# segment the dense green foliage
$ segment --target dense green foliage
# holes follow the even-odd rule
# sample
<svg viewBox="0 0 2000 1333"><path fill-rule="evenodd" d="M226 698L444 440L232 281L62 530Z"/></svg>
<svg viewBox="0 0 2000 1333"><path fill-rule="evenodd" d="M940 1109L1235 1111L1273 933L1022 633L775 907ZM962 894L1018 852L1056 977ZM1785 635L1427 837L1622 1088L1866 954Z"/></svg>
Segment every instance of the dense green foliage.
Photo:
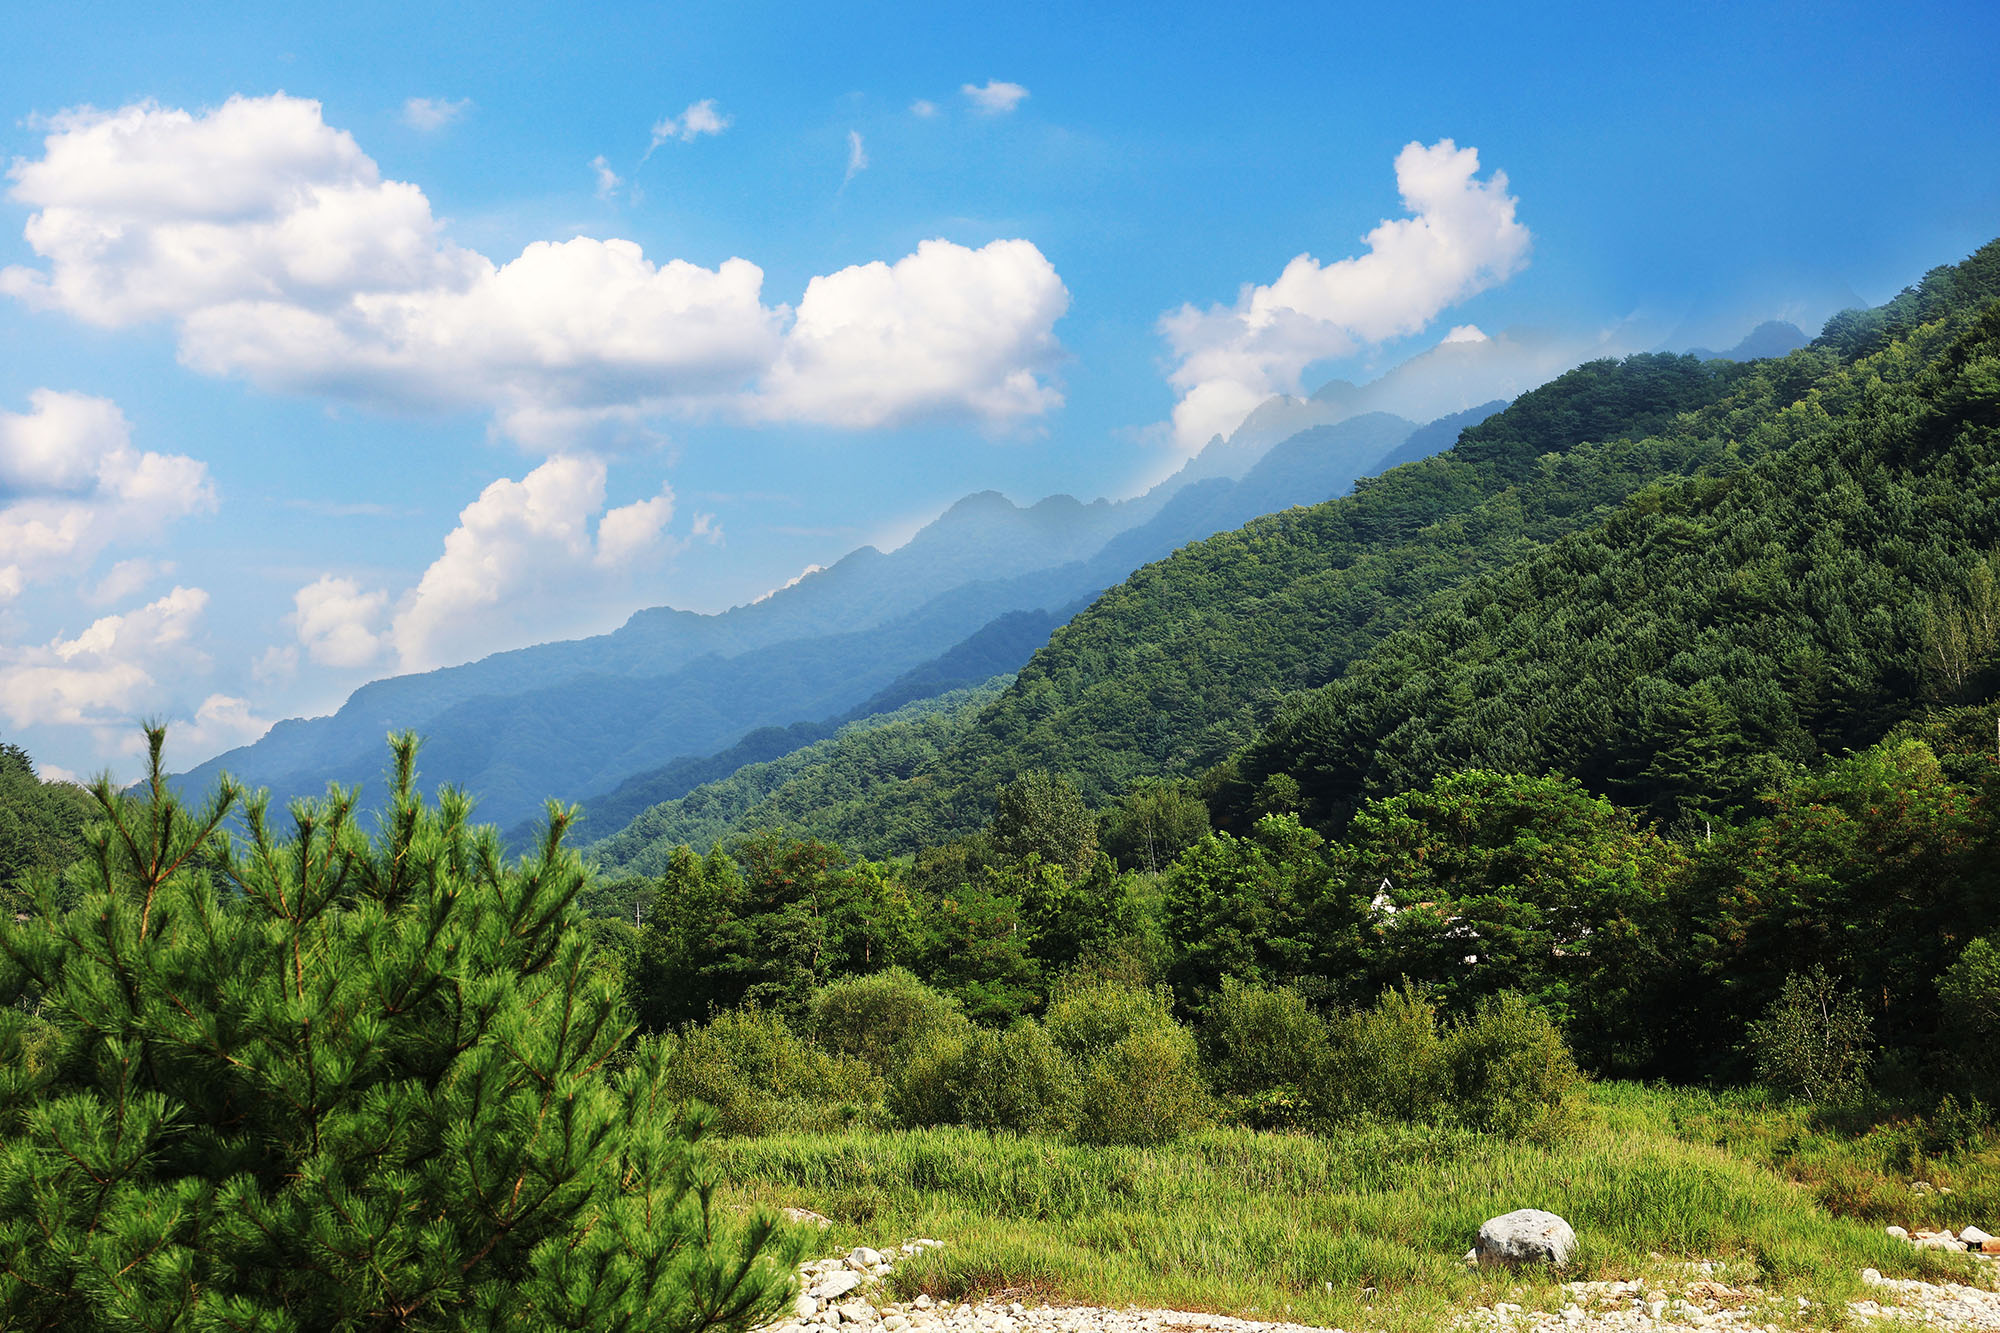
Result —
<svg viewBox="0 0 2000 1333"><path fill-rule="evenodd" d="M1861 998L1888 1085L1970 1095L1974 1064L1957 1060L1933 994L1972 938L2000 930L1991 705L1980 701L2000 680L2000 322L1990 250L1938 274L1882 317L1894 335L1853 362L1838 337L1776 361L1726 368L1659 356L1583 367L1464 432L1452 452L1372 482L1350 499L1274 518L1146 569L1066 628L999 700L910 775L860 793L841 818L870 824L868 850L913 845L913 857L872 863L884 910L862 932L875 969L898 962L952 997L972 1021L1001 1026L1050 1004L1052 982L1077 963L1171 986L1180 1013L1204 1021L1231 984L1291 988L1316 1015L1361 1011L1385 988L1413 982L1447 1027L1524 1003L1593 1071L1750 1076L1788 978L1818 969ZM1339 678L1293 698L1262 737L1195 787L1135 775L1128 723L1186 739L1223 714L1175 715L1175 671L1218 684L1258 655ZM1366 602L1373 628L1328 632L1326 617ZM1005 739L1030 712L1049 746ZM790 987L787 1013L845 963ZM732 915L777 926L771 910L747 898ZM1106 807L1093 828L1070 792ZM1078 700L1121 700L1099 720Z"/></svg>
<svg viewBox="0 0 2000 1333"><path fill-rule="evenodd" d="M1973 320L1926 326L1861 363L1822 377L1802 400L1748 429L1728 420L1733 401L1691 423L1757 463L1728 473L1654 486L1607 520L1444 597L1321 691L1288 707L1280 721L1243 754L1222 801L1242 819L1274 773L1293 778L1315 820L1341 822L1364 798L1405 790L1453 768L1556 769L1662 816L1734 809L1796 765L1869 742L1926 698L1953 700L1985 679L2000 643L2000 604L1989 559L2000 545L2000 309Z"/></svg>
<svg viewBox="0 0 2000 1333"><path fill-rule="evenodd" d="M85 850L84 830L98 809L84 789L69 783L40 781L28 753L14 744L0 744L0 911L11 912L25 907L29 880L39 873L59 873L82 857Z"/></svg>
<svg viewBox="0 0 2000 1333"><path fill-rule="evenodd" d="M719 1229L691 1142L698 1127L675 1107L658 1047L627 1048L628 1025L567 913L585 874L554 822L535 857L504 867L491 831L473 833L462 796L427 810L412 793L413 740L399 746L391 817L372 843L355 829L351 793L295 810L291 837L272 834L261 801L248 808L249 843L239 852L219 843L218 827L240 793L227 785L199 812L181 807L164 784L155 729L147 799L126 803L101 782L83 902L64 912L43 876L28 920L0 922L0 1312L7 1328L745 1329L773 1315L790 1282L790 1252L767 1219Z"/></svg>
<svg viewBox="0 0 2000 1333"><path fill-rule="evenodd" d="M953 1001L901 969L829 984L816 995L801 1025L756 1005L732 1009L672 1036L671 1089L716 1107L725 1131L753 1135L891 1125L915 1128L948 1125L1073 1137L1092 1143L1165 1143L1220 1120L1326 1132L1358 1119L1461 1125L1506 1135L1548 1136L1568 1125L1584 1078L1552 1018L1517 995L1489 998L1464 1018L1450 1018L1415 990L1387 991L1368 1005L1321 1014L1289 988L1248 987L1226 979L1198 1032L1176 1017L1172 992L1088 971L1070 972L1054 986L1043 1018L1020 1017L1003 1027L976 1025Z"/></svg>
<svg viewBox="0 0 2000 1333"><path fill-rule="evenodd" d="M1725 392L1736 369L1666 355L1582 366L1463 434L1461 447L1358 484L1353 496L1276 514L1194 545L1134 574L1053 635L998 702L924 774L879 796L875 815L904 848L977 823L999 785L1031 767L1071 774L1090 798L1103 802L1140 778L1198 773L1253 736L1283 692L1323 683L1412 614L1427 594L1516 559L1529 549L1586 524L1658 477L1721 464L1725 453L1710 439L1633 442L1655 423ZM1546 454L1576 457L1569 467L1544 469L1536 461Z"/></svg>

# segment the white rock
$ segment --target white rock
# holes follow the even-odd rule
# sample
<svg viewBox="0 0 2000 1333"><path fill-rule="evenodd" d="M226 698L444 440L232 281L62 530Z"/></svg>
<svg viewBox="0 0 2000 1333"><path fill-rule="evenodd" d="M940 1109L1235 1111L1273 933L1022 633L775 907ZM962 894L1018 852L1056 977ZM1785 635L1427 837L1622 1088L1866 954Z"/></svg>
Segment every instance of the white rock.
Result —
<svg viewBox="0 0 2000 1333"><path fill-rule="evenodd" d="M779 1211L785 1219L796 1224L809 1225L822 1229L830 1228L833 1224L831 1219L810 1210L793 1207L785 1207Z"/></svg>
<svg viewBox="0 0 2000 1333"><path fill-rule="evenodd" d="M857 1247L848 1254L847 1258L850 1266L862 1269L871 1268L884 1262L884 1257L877 1251L868 1247Z"/></svg>
<svg viewBox="0 0 2000 1333"><path fill-rule="evenodd" d="M912 1303L913 1307L920 1310L930 1310L936 1304L928 1294L920 1294Z"/></svg>
<svg viewBox="0 0 2000 1333"><path fill-rule="evenodd" d="M1534 1209L1522 1209L1490 1220L1481 1225L1474 1251L1476 1262L1482 1266L1546 1263L1562 1267L1573 1254L1577 1243L1574 1232L1566 1221L1553 1213Z"/></svg>
<svg viewBox="0 0 2000 1333"><path fill-rule="evenodd" d="M1889 1237L1908 1241L1911 1235L1906 1229L1900 1226L1890 1225L1885 1228L1885 1234Z"/></svg>
<svg viewBox="0 0 2000 1333"><path fill-rule="evenodd" d="M809 1294L822 1303L831 1302L850 1293L863 1284L865 1280L862 1274L849 1270L829 1273L810 1289Z"/></svg>
<svg viewBox="0 0 2000 1333"><path fill-rule="evenodd" d="M882 1326L886 1333L901 1333L910 1326L910 1320L902 1314L895 1314L885 1317L882 1321Z"/></svg>
<svg viewBox="0 0 2000 1333"><path fill-rule="evenodd" d="M794 1303L795 1317L801 1320L811 1319L817 1312L819 1304L811 1295L802 1294L796 1298Z"/></svg>
<svg viewBox="0 0 2000 1333"><path fill-rule="evenodd" d="M874 1324L878 1318L876 1311L864 1302L856 1301L838 1306L843 1324Z"/></svg>
<svg viewBox="0 0 2000 1333"><path fill-rule="evenodd" d="M1865 1285L1880 1285L1884 1279L1878 1270L1871 1268L1865 1268L1861 1274L1861 1279Z"/></svg>
<svg viewBox="0 0 2000 1333"><path fill-rule="evenodd" d="M1958 1239L1970 1246L1979 1245L1994 1238L1976 1225L1969 1225L1959 1232Z"/></svg>

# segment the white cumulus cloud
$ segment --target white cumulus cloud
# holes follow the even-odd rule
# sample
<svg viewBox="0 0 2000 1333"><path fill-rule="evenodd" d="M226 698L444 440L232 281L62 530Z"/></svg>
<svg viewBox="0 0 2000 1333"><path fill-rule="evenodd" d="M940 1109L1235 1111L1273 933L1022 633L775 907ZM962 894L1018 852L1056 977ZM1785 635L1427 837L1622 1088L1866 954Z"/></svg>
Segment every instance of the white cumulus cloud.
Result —
<svg viewBox="0 0 2000 1333"><path fill-rule="evenodd" d="M507 645L520 626L508 624L525 611L533 613L554 597L579 595L577 574L593 565L628 558L652 544L673 508L671 494L606 514L601 522L611 524L608 543L600 547L589 522L604 505L606 470L600 459L557 454L517 481L503 478L492 483L460 513L458 526L445 538L443 554L429 567L394 619L395 642L404 670L421 670Z"/></svg>
<svg viewBox="0 0 2000 1333"><path fill-rule="evenodd" d="M1030 96L1028 89L1015 83L990 79L982 87L967 83L961 86L961 92L980 113L991 115L1005 114L1013 111L1019 103Z"/></svg>
<svg viewBox="0 0 2000 1333"><path fill-rule="evenodd" d="M165 666L204 660L190 642L209 598L200 588L175 587L165 596L134 611L101 617L73 638L57 637L45 645L0 654L0 711L13 726L56 725L128 726L136 720L140 711L156 700L157 684L153 672Z"/></svg>
<svg viewBox="0 0 2000 1333"><path fill-rule="evenodd" d="M763 302L761 268L737 257L710 268L675 259L655 262L630 240L587 238L533 243L504 265L450 241L418 186L386 179L350 135L325 124L319 103L280 95L233 99L200 115L150 104L63 112L52 121L42 157L13 165L11 197L33 209L24 234L43 265L0 268L0 292L108 328L164 320L176 325L182 362L203 373L239 376L262 388L393 407L491 411L502 429L549 451L571 446L580 427L667 413L799 418L840 425L947 412L1000 424L1053 407L1061 398L1039 379L1064 300L1035 299L1026 307L1043 323L937 326L942 306L918 286L865 275L936 267L948 251L983 285L960 309L976 316L993 285L1033 269L1042 297L1062 289L1041 253L1021 239L974 251L934 240L894 265L870 264L814 279L797 309ZM957 396L940 399L937 376L916 385L906 401L888 402L911 349L886 332L901 327L932 327L980 369L956 378ZM843 395L799 393L800 367L824 362L859 368L880 408L856 413ZM844 324L820 319L832 290L919 305L855 310ZM714 133L729 122L705 100L670 121L674 138ZM809 417L810 402L826 401L830 416ZM905 359L871 363L872 350Z"/></svg>
<svg viewBox="0 0 2000 1333"><path fill-rule="evenodd" d="M176 769L202 762L215 755L256 741L270 729L273 721L256 715L248 700L215 692L198 704L192 719L172 718L168 720L168 752ZM136 747L137 735L133 734L127 741Z"/></svg>
<svg viewBox="0 0 2000 1333"><path fill-rule="evenodd" d="M298 642L266 653L257 666L260 678L282 678L294 668L299 649L315 664L343 669L371 668L391 658L404 671L426 670L537 641L606 628L602 621L630 603L635 579L652 565L647 557L669 555L696 540L720 540L711 516L698 514L686 536L668 534L677 506L670 487L632 503L606 508L606 464L594 456L558 453L516 480L499 478L462 510L439 555L415 584L393 599L387 589L366 589L355 579L328 573L297 590L288 622Z"/></svg>
<svg viewBox="0 0 2000 1333"><path fill-rule="evenodd" d="M411 97L403 104L402 117L405 124L414 129L427 133L439 130L461 117L470 105L470 99L462 98L457 100L423 97Z"/></svg>
<svg viewBox="0 0 2000 1333"><path fill-rule="evenodd" d="M1162 317L1161 328L1178 360L1169 380L1181 395L1172 415L1176 442L1184 451L1198 448L1216 433L1226 434L1268 396L1299 391L1300 374L1313 362L1351 354L1363 347L1420 331L1443 310L1504 281L1528 262L1531 233L1515 216L1517 202L1499 170L1480 181L1477 150L1445 139L1427 147L1412 141L1394 159L1399 192L1410 217L1382 221L1364 237L1366 252L1325 265L1305 253L1292 260L1272 285L1245 286L1234 304L1200 309L1187 305Z"/></svg>
<svg viewBox="0 0 2000 1333"><path fill-rule="evenodd" d="M869 263L811 279L776 365L766 377L756 408L767 418L826 422L852 427L871 427L940 415L968 407L988 421L1003 422L1038 415L1060 404L1062 396L1045 378L1062 353L1051 328L1067 308L1068 292L1045 256L1026 240L1002 240L975 250L933 239L894 264Z"/></svg>
<svg viewBox="0 0 2000 1333"><path fill-rule="evenodd" d="M338 668L362 667L375 662L389 642L384 624L388 608L388 594L382 591L363 591L355 580L328 574L303 587L294 594L294 610L288 619L308 657L314 662Z"/></svg>
<svg viewBox="0 0 2000 1333"><path fill-rule="evenodd" d="M205 463L185 456L140 451L132 447L130 425L115 403L105 399L41 388L30 393L28 413L0 412L0 601L20 591L28 582L56 575L81 575L107 547L151 538L174 520L214 508L215 496ZM128 594L137 586L112 592L104 601ZM132 565L123 577L129 580L138 570Z"/></svg>

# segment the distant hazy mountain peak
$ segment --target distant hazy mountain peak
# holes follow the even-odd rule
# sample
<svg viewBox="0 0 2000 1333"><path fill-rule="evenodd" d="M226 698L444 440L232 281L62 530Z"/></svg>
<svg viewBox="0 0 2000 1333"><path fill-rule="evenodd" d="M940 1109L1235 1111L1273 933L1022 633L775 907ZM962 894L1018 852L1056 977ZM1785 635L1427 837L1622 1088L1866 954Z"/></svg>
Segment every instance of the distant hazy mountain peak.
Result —
<svg viewBox="0 0 2000 1333"><path fill-rule="evenodd" d="M1686 353L1703 360L1745 361L1784 356L1807 345L1811 341L1798 327L1788 321L1768 320L1759 324L1727 351L1715 352L1703 347L1692 348Z"/></svg>

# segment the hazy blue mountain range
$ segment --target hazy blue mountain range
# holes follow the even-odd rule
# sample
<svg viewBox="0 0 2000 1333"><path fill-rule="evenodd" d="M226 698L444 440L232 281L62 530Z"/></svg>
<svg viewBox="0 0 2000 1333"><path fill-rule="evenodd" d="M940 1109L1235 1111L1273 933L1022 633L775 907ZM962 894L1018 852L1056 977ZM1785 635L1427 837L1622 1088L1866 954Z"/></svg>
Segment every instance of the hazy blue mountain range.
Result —
<svg viewBox="0 0 2000 1333"><path fill-rule="evenodd" d="M451 782L480 794L479 817L510 828L537 813L546 799L588 800L689 758L725 751L758 730L812 723L821 729L1018 668L1068 615L1139 567L1263 512L1340 495L1413 438L1414 423L1373 412L1296 434L1252 458L1226 448L1131 501L1085 503L1059 495L1024 508L991 491L965 497L893 553L864 547L760 601L713 616L662 608L641 611L614 633L501 653L466 665L370 683L329 717L281 722L259 741L216 758L182 776L189 788L205 789L222 770L283 800L321 792L330 780L379 788L388 732L414 728L427 738L420 763L426 783ZM679 778L645 779L628 796L636 810L674 795ZM1456 430L1424 436L1424 447L1448 445Z"/></svg>
<svg viewBox="0 0 2000 1333"><path fill-rule="evenodd" d="M826 738L770 760L748 764L722 778L703 783L677 798L648 807L618 828L598 825L611 834L591 844L588 856L606 871L619 874L660 874L676 847L687 845L703 852L720 840L752 828L809 828L818 836L836 836L844 830L843 816L850 813L866 818L874 813L872 799L882 785L909 779L963 735L981 710L997 699L1012 677L1002 676L972 687L909 703L891 713L850 723Z"/></svg>
<svg viewBox="0 0 2000 1333"><path fill-rule="evenodd" d="M577 827L580 842L589 843L616 833L647 808L679 798L700 786L726 779L746 766L780 758L832 736L860 720L887 721L907 705L1009 676L1045 642L1052 631L1078 607L1059 612L1025 611L1008 612L935 659L920 665L839 718L756 728L727 750L711 755L683 757L661 767L633 775L608 792L584 801ZM511 845L526 845L536 820L517 825L508 837Z"/></svg>

